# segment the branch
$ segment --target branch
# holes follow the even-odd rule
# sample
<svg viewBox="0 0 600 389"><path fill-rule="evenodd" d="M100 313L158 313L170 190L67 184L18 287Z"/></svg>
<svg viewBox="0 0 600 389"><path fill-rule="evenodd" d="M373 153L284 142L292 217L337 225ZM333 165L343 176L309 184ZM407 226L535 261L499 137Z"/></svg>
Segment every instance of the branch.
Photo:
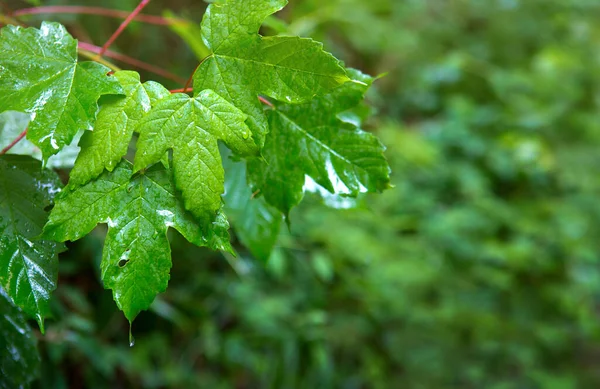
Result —
<svg viewBox="0 0 600 389"><path fill-rule="evenodd" d="M25 15L46 14L81 14L102 16L111 17L119 19L126 19L131 15L129 12L98 7L82 6L40 6L42 7L28 8L17 10L12 14L16 17ZM138 14L134 16L134 20L140 22L157 25L171 25L177 23L188 23L185 19L169 18L159 16L142 14Z"/></svg>
<svg viewBox="0 0 600 389"><path fill-rule="evenodd" d="M27 129L25 129L20 135L7 146L3 149L0 151L0 155L4 155L5 154L11 149L20 141L25 137L27 133Z"/></svg>
<svg viewBox="0 0 600 389"><path fill-rule="evenodd" d="M161 76L183 85L186 81L186 80L162 68L149 64L126 55L107 50L104 54L105 56L122 62ZM93 53L100 54L101 48L92 44L80 41L78 44L79 48Z"/></svg>
<svg viewBox="0 0 600 389"><path fill-rule="evenodd" d="M138 5L124 21L123 21L119 27L102 47L100 52L98 54L99 57L102 57L104 54L112 44L120 35L130 23L143 9L151 0L142 0Z"/></svg>

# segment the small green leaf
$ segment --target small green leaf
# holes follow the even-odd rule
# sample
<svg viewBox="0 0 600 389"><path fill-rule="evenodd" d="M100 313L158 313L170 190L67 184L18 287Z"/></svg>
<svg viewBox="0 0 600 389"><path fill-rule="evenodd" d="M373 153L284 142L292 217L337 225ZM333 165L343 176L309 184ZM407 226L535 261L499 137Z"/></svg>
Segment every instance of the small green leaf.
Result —
<svg viewBox="0 0 600 389"><path fill-rule="evenodd" d="M0 286L0 389L11 389L28 387L29 385L37 376L40 362L36 346L36 339L23 314L12 303L10 298L4 290Z"/></svg>
<svg viewBox="0 0 600 389"><path fill-rule="evenodd" d="M85 132L80 143L82 149L70 174L70 183L74 185L82 185L100 175L106 169L111 172L127 153L130 141L137 124L150 109L152 104L165 97L170 95L169 91L159 84L152 82L141 83L139 73L130 71L120 71L113 74L120 83L124 92L124 96L107 96L103 99L94 130Z"/></svg>
<svg viewBox="0 0 600 389"><path fill-rule="evenodd" d="M221 195L224 191L224 175L221 158L218 147L218 140L223 140L230 149L241 155L254 155L258 152L256 146L250 137L250 131L245 123L246 115L212 91L206 89L193 99L184 94L174 94L160 101L144 118L139 125L140 136L134 166L136 171L159 161L169 149L173 149L173 167L176 186L182 191L187 209L203 222L211 222L222 205Z"/></svg>
<svg viewBox="0 0 600 389"><path fill-rule="evenodd" d="M110 69L95 62L77 62L77 41L71 37L63 26L57 23L44 22L39 29L14 26L7 26L0 31L0 112L11 110L29 113L32 118L28 131L27 138L40 148L45 160L57 153L65 146L70 144L78 131L92 128L96 117L97 101L102 94L119 94L123 92L115 78L107 75Z"/></svg>
<svg viewBox="0 0 600 389"><path fill-rule="evenodd" d="M58 198L43 235L56 241L77 240L89 233L99 223L109 224L101 264L103 285L113 291L113 297L128 320L132 321L140 311L148 308L157 294L163 292L167 286L171 264L170 247L166 232L171 227L177 230L189 241L197 245L230 251L227 221L221 218L214 224L205 223L201 227L190 213L186 212L176 193L171 174L162 164L155 165L146 171L132 177L133 172L130 162L123 161L111 172L105 172L97 179L75 189L70 184Z"/></svg>
<svg viewBox="0 0 600 389"><path fill-rule="evenodd" d="M62 186L56 174L48 169L42 170L40 162L26 156L4 155L0 160L0 282L15 303L28 314L36 318L43 331L43 317L48 313L48 303L51 293L56 287L58 267L58 254L64 246L51 241L37 239L47 219L46 207L50 205L53 198Z"/></svg>
<svg viewBox="0 0 600 389"><path fill-rule="evenodd" d="M246 180L246 163L237 163L227 158L224 162L226 174L225 186L226 190L224 198L225 202L225 211L230 218L234 229L241 242L245 245L256 258L265 262L269 259L271 252L277 241L281 225L282 215L278 210L266 203L263 197L254 197L252 192Z"/></svg>
<svg viewBox="0 0 600 389"><path fill-rule="evenodd" d="M381 191L389 187L389 166L383 154L384 148L376 137L339 118L339 114L356 106L362 100L367 89L372 82L372 78L352 70L354 81L340 86L330 94L301 105L276 104L276 109L269 111L269 122L271 130L267 137L263 151L264 160L254 159L249 165L250 179L268 202L287 215L292 207L302 201L306 175L331 193L354 197L360 193Z"/></svg>
<svg viewBox="0 0 600 389"><path fill-rule="evenodd" d="M293 103L303 103L318 95L323 94L349 80L344 69L332 55L323 51L322 44L310 39L294 37L261 37L258 33L260 26L266 17L280 10L287 4L287 0L230 0L223 3L211 4L206 11L202 23L202 33L205 44L212 51L212 55L204 60L194 75L194 90L196 94L206 89L212 89L249 115L249 126L258 145L262 146L265 135L268 131L268 124L257 96L262 94L278 100Z"/></svg>

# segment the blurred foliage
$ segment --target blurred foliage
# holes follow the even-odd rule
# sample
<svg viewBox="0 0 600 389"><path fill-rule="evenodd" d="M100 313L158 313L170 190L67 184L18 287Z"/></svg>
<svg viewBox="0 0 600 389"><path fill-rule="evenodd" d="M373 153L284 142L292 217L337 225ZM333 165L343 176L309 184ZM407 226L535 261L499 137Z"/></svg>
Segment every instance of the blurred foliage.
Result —
<svg viewBox="0 0 600 389"><path fill-rule="evenodd" d="M375 75L387 72L369 98L377 113L366 126L383 138L394 173L395 188L380 196L364 197L351 209L331 209L313 195L291 214L291 230L284 230L266 266L237 244L239 256L235 258L190 247L179 235L172 235L174 267L168 291L134 323L135 347L129 348L126 322L100 285L97 274L102 232L72 246L61 262L61 277L46 335L40 338L43 378L36 385L42 388L374 388L423 388L560 389L600 387L600 260L598 253L600 238L600 152L600 56L596 47L600 37L600 3L595 0L291 0L288 8L265 26L264 33L290 33L316 37L349 65ZM113 48L158 65L187 79L196 65L195 53L166 28L134 24ZM91 16L52 15L52 19L67 23L75 35L90 37L97 45L107 38L120 22ZM168 6L175 14L200 21L204 5L199 1L151 2L149 13L160 13ZM130 10L137 0L90 1L89 3ZM343 198L326 203L347 206Z"/></svg>

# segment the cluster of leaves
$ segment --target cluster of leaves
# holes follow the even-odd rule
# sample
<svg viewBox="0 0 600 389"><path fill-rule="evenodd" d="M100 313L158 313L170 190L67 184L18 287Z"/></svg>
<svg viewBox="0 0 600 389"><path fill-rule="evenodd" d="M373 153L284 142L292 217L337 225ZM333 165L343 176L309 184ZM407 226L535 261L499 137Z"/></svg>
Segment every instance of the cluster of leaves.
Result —
<svg viewBox="0 0 600 389"><path fill-rule="evenodd" d="M264 31L315 37L347 63L373 73L392 71L372 87L370 97L381 108L380 121L368 122L388 147L396 190L359 200L357 209L333 210L312 194L290 212L291 232L284 228L266 267L251 258L269 255L256 241L278 229L281 214L258 194L253 202L245 160L227 158L228 150L220 149L225 163L226 213L233 226L232 245L239 253L237 259L188 244L185 238L174 233L170 243L175 261L168 290L136 318L136 346L130 350L125 341L126 326L109 293L97 284L104 234L101 229L70 245L60 264L61 281L49 306L55 319L40 343L43 378L35 386L52 389L73 387L218 388L496 388L574 389L600 387L597 359L600 342L600 261L598 256L600 175L597 170L600 140L597 93L600 88L595 42L600 35L600 3L588 0L479 1L444 2L371 0L297 0L290 3L281 19L272 19ZM135 52L184 75L197 61L160 28L139 25L116 43L121 52ZM116 25L95 16L61 17L73 30L86 29L95 41L103 41ZM198 9L204 6L197 1L171 0L173 9ZM135 0L106 0L103 5L133 8ZM349 205L348 199L326 198L326 204ZM258 213L253 230L239 225ZM250 254L239 241L259 249ZM202 43L198 33L193 44Z"/></svg>
<svg viewBox="0 0 600 389"><path fill-rule="evenodd" d="M371 0L292 1L282 30L317 37L347 62L373 72L394 70L377 84L373 96L387 118L377 124L378 134L389 147L396 189L358 202L362 207L344 211L327 209L316 196L291 211L291 234L284 230L266 267L257 266L245 250L232 268L216 254L186 246L182 237L171 242L177 260L170 289L139 319L138 344L130 351L123 342L123 328L114 325L111 296L96 289L75 294L73 287L94 276L86 264L71 270L72 286L58 291L62 303L56 306L63 343L43 345L44 355L52 362L45 372L48 387L84 380L90 388L111 386L245 388L525 388L548 389L594 388L600 386L597 364L600 336L599 202L600 176L597 171L600 140L597 93L600 88L596 50L600 5L595 1L477 1L443 2ZM101 240L94 236L77 244L71 255L94 258ZM236 169L226 168L226 190L246 178L244 164L229 161ZM250 210L242 204L226 212L233 222ZM81 359L89 363L73 377L73 366L81 366ZM200 275L188 282L191 271Z"/></svg>
<svg viewBox="0 0 600 389"><path fill-rule="evenodd" d="M157 82L141 82L139 74L131 71L114 71L97 62L79 62L76 42L60 23L43 22L39 29L8 25L0 31L0 110L3 120L3 143L27 127L28 144L12 151L32 156L3 156L0 160L0 284L18 307L38 320L41 330L58 274L58 255L64 248L63 242L77 240L89 234L99 223L108 225L101 266L101 278L130 323L168 286L172 255L166 231L172 227L193 244L233 253L229 240L229 225L225 212L231 210L239 236L257 257L267 258L275 242L281 221L303 198L306 176L332 194L355 197L360 193L381 191L389 186L389 168L380 142L342 114L360 104L373 79L357 71L346 68L317 42L306 38L258 35L263 19L285 7L286 0L230 0L209 5L201 25L201 37L210 53L195 70L192 97L186 93L172 93ZM63 188L58 176L47 168L53 158L60 158L80 136L79 147L67 186ZM230 166L227 194L224 165ZM132 163L124 159L132 147L134 155ZM32 157L39 152L46 167ZM219 149L219 140L230 150ZM226 155L238 162L224 161Z"/></svg>

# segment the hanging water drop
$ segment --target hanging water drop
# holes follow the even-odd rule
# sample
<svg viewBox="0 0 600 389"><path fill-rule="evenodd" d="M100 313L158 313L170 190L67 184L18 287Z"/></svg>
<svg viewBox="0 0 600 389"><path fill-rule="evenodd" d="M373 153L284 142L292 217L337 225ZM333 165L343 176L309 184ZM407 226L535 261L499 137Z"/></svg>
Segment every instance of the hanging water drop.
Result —
<svg viewBox="0 0 600 389"><path fill-rule="evenodd" d="M132 325L130 321L129 334L129 346L132 347L135 345L135 339L132 334Z"/></svg>

